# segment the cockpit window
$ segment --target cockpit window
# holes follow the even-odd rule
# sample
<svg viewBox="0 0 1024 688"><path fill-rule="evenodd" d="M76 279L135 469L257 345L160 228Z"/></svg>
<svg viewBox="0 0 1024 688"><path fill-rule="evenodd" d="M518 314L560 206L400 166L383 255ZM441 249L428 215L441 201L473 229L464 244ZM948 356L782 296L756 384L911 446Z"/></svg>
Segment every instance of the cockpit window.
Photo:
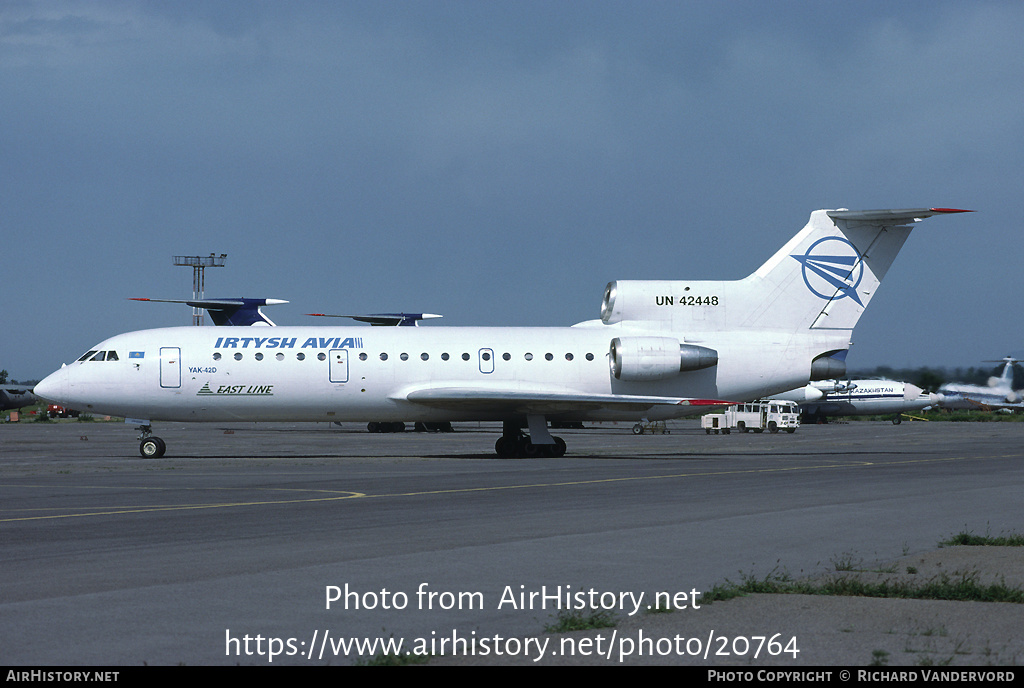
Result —
<svg viewBox="0 0 1024 688"><path fill-rule="evenodd" d="M92 350L77 359L79 362L86 361L117 361L120 359L115 351L100 351Z"/></svg>

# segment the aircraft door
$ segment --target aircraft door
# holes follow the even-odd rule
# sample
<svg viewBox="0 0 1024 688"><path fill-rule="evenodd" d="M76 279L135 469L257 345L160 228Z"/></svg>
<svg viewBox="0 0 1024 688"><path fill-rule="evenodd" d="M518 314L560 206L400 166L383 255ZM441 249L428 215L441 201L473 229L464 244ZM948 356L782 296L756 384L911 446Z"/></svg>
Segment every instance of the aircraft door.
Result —
<svg viewBox="0 0 1024 688"><path fill-rule="evenodd" d="M179 347L160 347L160 386L163 388L181 388L181 359Z"/></svg>
<svg viewBox="0 0 1024 688"><path fill-rule="evenodd" d="M494 372L494 357L493 350L489 348L481 348L478 353L478 357L479 369L481 373L488 374Z"/></svg>
<svg viewBox="0 0 1024 688"><path fill-rule="evenodd" d="M349 371L348 362L348 349L332 349L329 353L329 378L332 383L344 383L348 382Z"/></svg>

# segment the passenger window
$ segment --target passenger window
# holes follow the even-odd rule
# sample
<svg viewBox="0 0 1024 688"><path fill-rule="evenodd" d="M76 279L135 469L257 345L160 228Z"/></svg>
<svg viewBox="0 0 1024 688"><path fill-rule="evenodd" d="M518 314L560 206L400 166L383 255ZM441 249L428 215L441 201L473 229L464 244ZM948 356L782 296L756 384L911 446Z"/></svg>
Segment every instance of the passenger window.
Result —
<svg viewBox="0 0 1024 688"><path fill-rule="evenodd" d="M213 355L213 360L216 361L220 361L223 355L219 352L215 352Z"/></svg>

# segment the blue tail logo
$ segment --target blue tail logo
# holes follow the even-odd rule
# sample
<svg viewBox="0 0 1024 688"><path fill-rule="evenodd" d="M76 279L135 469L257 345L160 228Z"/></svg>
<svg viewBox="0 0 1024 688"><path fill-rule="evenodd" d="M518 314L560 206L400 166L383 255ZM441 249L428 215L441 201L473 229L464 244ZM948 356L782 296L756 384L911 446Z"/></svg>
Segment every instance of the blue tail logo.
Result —
<svg viewBox="0 0 1024 688"><path fill-rule="evenodd" d="M802 264L802 273L805 284L811 293L825 300L848 297L862 307L865 307L856 291L863 277L863 266L862 257L852 243L841 237L825 237L813 243L804 255L790 255Z"/></svg>

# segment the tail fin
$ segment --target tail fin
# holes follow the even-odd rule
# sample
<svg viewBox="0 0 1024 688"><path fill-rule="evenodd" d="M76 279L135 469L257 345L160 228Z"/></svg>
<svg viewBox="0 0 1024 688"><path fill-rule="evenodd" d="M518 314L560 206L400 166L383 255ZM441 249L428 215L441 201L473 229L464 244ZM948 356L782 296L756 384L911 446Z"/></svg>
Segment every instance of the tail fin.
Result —
<svg viewBox="0 0 1024 688"><path fill-rule="evenodd" d="M815 210L805 227L752 275L738 283L757 296L741 326L789 330L852 330L875 294L879 285L910 233L912 224L932 215L965 211L950 209L926 208L922 209L853 211L845 210Z"/></svg>
<svg viewBox="0 0 1024 688"><path fill-rule="evenodd" d="M810 330L829 331L853 329L911 231L911 224L931 215L966 211L951 209L929 208L922 209L858 211L840 210L814 210L807 225L754 273L738 281L616 281L607 285L600 318L606 324L622 323L649 329L669 330L678 333L752 329L794 332Z"/></svg>

